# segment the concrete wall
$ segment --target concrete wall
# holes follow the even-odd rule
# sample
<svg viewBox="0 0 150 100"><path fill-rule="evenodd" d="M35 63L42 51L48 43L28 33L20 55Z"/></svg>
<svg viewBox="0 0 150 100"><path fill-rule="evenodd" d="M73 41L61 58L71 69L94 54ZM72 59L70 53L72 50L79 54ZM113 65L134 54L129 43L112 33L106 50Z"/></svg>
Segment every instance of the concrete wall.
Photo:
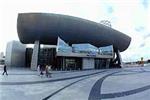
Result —
<svg viewBox="0 0 150 100"><path fill-rule="evenodd" d="M5 62L6 66L11 66L11 59L12 47L12 42L8 42L7 44L5 56Z"/></svg>
<svg viewBox="0 0 150 100"><path fill-rule="evenodd" d="M6 59L5 57L6 65L9 67L24 67L25 65L25 57L26 45L19 43L21 42L16 41L12 41L8 43L7 42L6 55Z"/></svg>
<svg viewBox="0 0 150 100"><path fill-rule="evenodd" d="M95 64L94 59L95 58L83 58L83 69L94 69Z"/></svg>

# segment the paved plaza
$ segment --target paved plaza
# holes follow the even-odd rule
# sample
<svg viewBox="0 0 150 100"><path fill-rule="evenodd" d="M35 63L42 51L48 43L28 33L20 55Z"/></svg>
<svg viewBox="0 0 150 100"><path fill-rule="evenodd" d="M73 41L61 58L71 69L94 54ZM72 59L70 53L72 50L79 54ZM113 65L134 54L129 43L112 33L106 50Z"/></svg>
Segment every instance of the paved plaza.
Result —
<svg viewBox="0 0 150 100"><path fill-rule="evenodd" d="M121 68L122 69L107 69L97 70L75 71L52 71L52 78L40 77L36 71L32 71L28 69L8 69L8 76L4 76L0 75L0 100L105 100L149 100L150 98L150 65L145 67ZM4 72L2 71L4 70L0 69L0 73Z"/></svg>

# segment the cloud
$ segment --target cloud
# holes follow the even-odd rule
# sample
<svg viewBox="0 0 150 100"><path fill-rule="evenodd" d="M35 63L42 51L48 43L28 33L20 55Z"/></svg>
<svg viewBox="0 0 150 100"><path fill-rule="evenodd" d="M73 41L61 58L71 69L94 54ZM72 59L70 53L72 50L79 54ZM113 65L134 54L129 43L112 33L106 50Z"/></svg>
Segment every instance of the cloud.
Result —
<svg viewBox="0 0 150 100"><path fill-rule="evenodd" d="M112 6L108 6L107 8L107 12L110 14L113 13L114 10Z"/></svg>
<svg viewBox="0 0 150 100"><path fill-rule="evenodd" d="M144 29L144 26L140 26L138 27L137 27L134 29L138 32L144 31L145 27Z"/></svg>
<svg viewBox="0 0 150 100"><path fill-rule="evenodd" d="M150 33L149 33L143 37L145 38L143 39L146 39L150 37Z"/></svg>
<svg viewBox="0 0 150 100"><path fill-rule="evenodd" d="M149 6L149 0L141 0L142 2L143 7L147 9Z"/></svg>
<svg viewBox="0 0 150 100"><path fill-rule="evenodd" d="M144 38L142 39L145 39L149 37L150 37L150 31L145 27L147 26L139 26L135 28L135 30L137 33L137 34L142 35L140 36Z"/></svg>
<svg viewBox="0 0 150 100"><path fill-rule="evenodd" d="M141 48L145 46L145 43L142 43L142 45L141 43L139 47Z"/></svg>

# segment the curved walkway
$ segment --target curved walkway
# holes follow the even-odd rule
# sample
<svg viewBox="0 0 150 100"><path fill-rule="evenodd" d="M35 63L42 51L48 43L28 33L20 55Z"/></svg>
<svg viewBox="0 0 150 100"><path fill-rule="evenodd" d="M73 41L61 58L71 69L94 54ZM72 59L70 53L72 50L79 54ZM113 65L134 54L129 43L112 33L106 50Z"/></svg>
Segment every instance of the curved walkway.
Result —
<svg viewBox="0 0 150 100"><path fill-rule="evenodd" d="M110 76L114 76L126 75L137 74L141 73L150 72L150 71L146 71L145 69L141 68L140 67L140 71L126 70L123 71L129 72L133 72L135 73L122 74L118 74L117 73L120 73L120 70L119 72L115 72L110 74L108 74L98 80L94 85L91 90L89 95L88 100L94 100L109 99L121 97L127 96L142 92L146 90L149 90L150 89L150 85L148 85L138 88L132 90L117 92L113 93L109 93L103 94L101 93L101 89L103 82L106 78ZM114 75L116 74L117 74L117 75Z"/></svg>
<svg viewBox="0 0 150 100"><path fill-rule="evenodd" d="M89 96L88 100L101 100L102 99L101 96L101 87L104 80L108 77L116 73L117 73L119 72L115 72L108 74L99 79L94 85L91 90Z"/></svg>

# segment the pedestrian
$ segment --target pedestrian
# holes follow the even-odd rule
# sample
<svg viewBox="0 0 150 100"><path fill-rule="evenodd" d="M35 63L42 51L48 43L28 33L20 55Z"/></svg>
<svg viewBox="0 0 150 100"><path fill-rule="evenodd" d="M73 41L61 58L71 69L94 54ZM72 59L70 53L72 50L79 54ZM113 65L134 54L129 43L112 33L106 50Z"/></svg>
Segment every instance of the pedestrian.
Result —
<svg viewBox="0 0 150 100"><path fill-rule="evenodd" d="M49 77L49 73L48 66L47 64L45 68L45 73L46 77Z"/></svg>
<svg viewBox="0 0 150 100"><path fill-rule="evenodd" d="M40 76L40 65L38 65L37 68L38 76Z"/></svg>
<svg viewBox="0 0 150 100"><path fill-rule="evenodd" d="M4 69L3 67L4 71L2 75L4 75L6 72L6 75L8 75L6 65L4 65Z"/></svg>
<svg viewBox="0 0 150 100"><path fill-rule="evenodd" d="M42 77L44 73L43 74L43 69L41 65L40 68L40 76Z"/></svg>
<svg viewBox="0 0 150 100"><path fill-rule="evenodd" d="M46 73L45 72L46 76L47 77L51 77L51 72L50 74L51 66L46 65L45 71Z"/></svg>
<svg viewBox="0 0 150 100"><path fill-rule="evenodd" d="M48 69L49 77L51 77L51 73L52 75L51 70L52 70L51 66L52 65L48 66Z"/></svg>

